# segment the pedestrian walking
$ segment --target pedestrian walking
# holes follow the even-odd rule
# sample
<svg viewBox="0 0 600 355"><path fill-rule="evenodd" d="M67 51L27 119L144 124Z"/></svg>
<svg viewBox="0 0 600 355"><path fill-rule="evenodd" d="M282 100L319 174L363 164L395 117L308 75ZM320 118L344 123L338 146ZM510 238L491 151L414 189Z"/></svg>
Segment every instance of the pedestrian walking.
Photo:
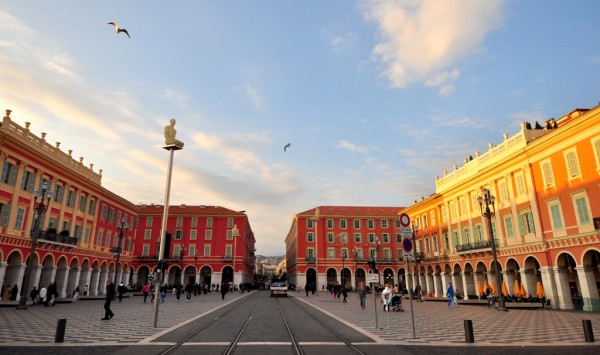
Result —
<svg viewBox="0 0 600 355"><path fill-rule="evenodd" d="M345 285L341 287L343 288L342 289L341 291L343 298L343 303L347 303L347 289Z"/></svg>
<svg viewBox="0 0 600 355"><path fill-rule="evenodd" d="M178 283L175 287L175 292L177 301L180 301L181 291L182 293L182 287L181 283Z"/></svg>
<svg viewBox="0 0 600 355"><path fill-rule="evenodd" d="M455 293L451 282L450 282L447 289L446 294L447 297L449 298L448 303L448 308L450 308L453 303L457 308L458 306L458 305L455 298Z"/></svg>
<svg viewBox="0 0 600 355"><path fill-rule="evenodd" d="M89 287L86 283L84 290L84 296L87 296L88 295Z"/></svg>
<svg viewBox="0 0 600 355"><path fill-rule="evenodd" d="M45 304L45 306L55 307L54 306L55 301L58 296L57 287L55 282L51 282L47 290L47 300Z"/></svg>
<svg viewBox="0 0 600 355"><path fill-rule="evenodd" d="M117 290L118 294L118 298L119 302L121 302L123 297L123 294L127 292L126 288L123 283L120 283Z"/></svg>
<svg viewBox="0 0 600 355"><path fill-rule="evenodd" d="M361 281L359 286L358 288L358 292L360 301L360 305L362 309L365 309L366 307L366 301L367 289L364 283L364 282Z"/></svg>
<svg viewBox="0 0 600 355"><path fill-rule="evenodd" d="M38 295L39 299L39 304L42 304L47 305L46 302L47 290L46 288L42 286L41 290L40 290Z"/></svg>
<svg viewBox="0 0 600 355"><path fill-rule="evenodd" d="M165 284L161 286L159 290L159 294L161 302L163 304L166 297L167 289L167 285Z"/></svg>
<svg viewBox="0 0 600 355"><path fill-rule="evenodd" d="M308 283L305 284L305 289L306 295L308 298L309 294L309 291L310 287Z"/></svg>
<svg viewBox="0 0 600 355"><path fill-rule="evenodd" d="M196 293L196 287L190 282L188 282L185 289L187 301L189 302L191 299L192 292Z"/></svg>
<svg viewBox="0 0 600 355"><path fill-rule="evenodd" d="M225 294L229 291L229 287L228 283L223 283L221 287L221 290L222 300L224 300ZM217 285L217 291L219 286L220 285Z"/></svg>
<svg viewBox="0 0 600 355"><path fill-rule="evenodd" d="M18 286L15 284L12 289L11 292L10 296L10 300L15 301L17 299L18 291Z"/></svg>
<svg viewBox="0 0 600 355"><path fill-rule="evenodd" d="M77 302L78 299L80 294L79 287L80 286L77 286L73 293L73 301L76 302Z"/></svg>
<svg viewBox="0 0 600 355"><path fill-rule="evenodd" d="M39 293L36 287L34 286L29 295L31 299L33 304L37 303L36 302L36 298L38 297L38 293Z"/></svg>
<svg viewBox="0 0 600 355"><path fill-rule="evenodd" d="M147 283L143 285L142 290L144 297L144 303L146 303L147 297L150 291L150 285Z"/></svg>
<svg viewBox="0 0 600 355"><path fill-rule="evenodd" d="M108 320L114 317L114 314L110 308L111 303L114 298L115 298L116 294L115 286L110 277L107 277L106 293L105 304L104 303L105 314L104 318L101 318L101 320Z"/></svg>
<svg viewBox="0 0 600 355"><path fill-rule="evenodd" d="M492 307L492 306L494 303L492 291L492 288L488 285L487 289L486 287L486 292L487 304L488 308Z"/></svg>
<svg viewBox="0 0 600 355"><path fill-rule="evenodd" d="M390 310L389 306L391 302L392 294L391 296L392 291L389 286L390 285L386 284L384 289L381 293L382 300L383 304L383 310L386 311L390 311Z"/></svg>

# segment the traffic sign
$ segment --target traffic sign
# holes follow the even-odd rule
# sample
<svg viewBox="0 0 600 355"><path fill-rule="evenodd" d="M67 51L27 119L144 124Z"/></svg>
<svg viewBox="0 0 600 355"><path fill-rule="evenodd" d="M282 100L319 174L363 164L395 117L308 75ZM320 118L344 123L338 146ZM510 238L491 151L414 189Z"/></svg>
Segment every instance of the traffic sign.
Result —
<svg viewBox="0 0 600 355"><path fill-rule="evenodd" d="M369 283L379 283L379 274L366 274L366 282Z"/></svg>
<svg viewBox="0 0 600 355"><path fill-rule="evenodd" d="M402 227L406 227L410 226L410 217L405 213L401 213L399 218L400 220L400 224Z"/></svg>
<svg viewBox="0 0 600 355"><path fill-rule="evenodd" d="M407 227L401 226L400 229L400 233L401 237L406 238L411 238L412 236L412 231L411 227Z"/></svg>
<svg viewBox="0 0 600 355"><path fill-rule="evenodd" d="M407 238L404 238L402 243L404 251L406 256L406 253L410 253L412 250L413 249L413 245L411 239Z"/></svg>
<svg viewBox="0 0 600 355"><path fill-rule="evenodd" d="M405 252L404 255L407 258L414 258L414 254L411 252Z"/></svg>

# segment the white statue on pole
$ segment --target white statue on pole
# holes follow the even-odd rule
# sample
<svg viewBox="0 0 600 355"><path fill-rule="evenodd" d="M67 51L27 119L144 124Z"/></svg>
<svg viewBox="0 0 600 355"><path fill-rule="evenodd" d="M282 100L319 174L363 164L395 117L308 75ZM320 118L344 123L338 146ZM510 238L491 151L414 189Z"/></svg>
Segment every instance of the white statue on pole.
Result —
<svg viewBox="0 0 600 355"><path fill-rule="evenodd" d="M168 146L175 146L179 148L183 148L184 144L184 143L176 139L176 131L174 127L176 123L176 119L171 119L169 125L165 126L164 132L165 140L165 144Z"/></svg>

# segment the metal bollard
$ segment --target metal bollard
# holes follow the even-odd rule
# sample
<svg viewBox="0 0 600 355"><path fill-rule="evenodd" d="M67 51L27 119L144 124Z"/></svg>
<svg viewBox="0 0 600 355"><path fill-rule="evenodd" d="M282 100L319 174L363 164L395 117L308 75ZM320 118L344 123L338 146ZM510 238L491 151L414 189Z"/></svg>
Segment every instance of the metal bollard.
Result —
<svg viewBox="0 0 600 355"><path fill-rule="evenodd" d="M64 341L64 337L66 326L67 319L58 319L55 337L55 343L61 343Z"/></svg>
<svg viewBox="0 0 600 355"><path fill-rule="evenodd" d="M473 327L472 322L471 320L464 320L465 334L466 339L466 343L474 343Z"/></svg>
<svg viewBox="0 0 600 355"><path fill-rule="evenodd" d="M589 320L583 319L585 320L582 320L584 331L585 337L585 341L588 342L595 342L593 332L591 321Z"/></svg>

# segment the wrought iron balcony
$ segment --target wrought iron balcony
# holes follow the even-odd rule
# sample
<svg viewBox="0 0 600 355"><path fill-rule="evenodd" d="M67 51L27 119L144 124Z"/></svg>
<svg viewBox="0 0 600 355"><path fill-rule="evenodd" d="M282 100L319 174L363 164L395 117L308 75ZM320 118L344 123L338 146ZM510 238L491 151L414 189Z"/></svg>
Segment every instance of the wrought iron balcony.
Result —
<svg viewBox="0 0 600 355"><path fill-rule="evenodd" d="M313 257L306 257L305 260L308 263L315 263L315 258Z"/></svg>
<svg viewBox="0 0 600 355"><path fill-rule="evenodd" d="M489 241L477 241L477 242L458 245L456 247L457 252L464 252L475 251L485 249L491 249L492 245ZM495 244L495 246L498 247L498 240L494 238Z"/></svg>

